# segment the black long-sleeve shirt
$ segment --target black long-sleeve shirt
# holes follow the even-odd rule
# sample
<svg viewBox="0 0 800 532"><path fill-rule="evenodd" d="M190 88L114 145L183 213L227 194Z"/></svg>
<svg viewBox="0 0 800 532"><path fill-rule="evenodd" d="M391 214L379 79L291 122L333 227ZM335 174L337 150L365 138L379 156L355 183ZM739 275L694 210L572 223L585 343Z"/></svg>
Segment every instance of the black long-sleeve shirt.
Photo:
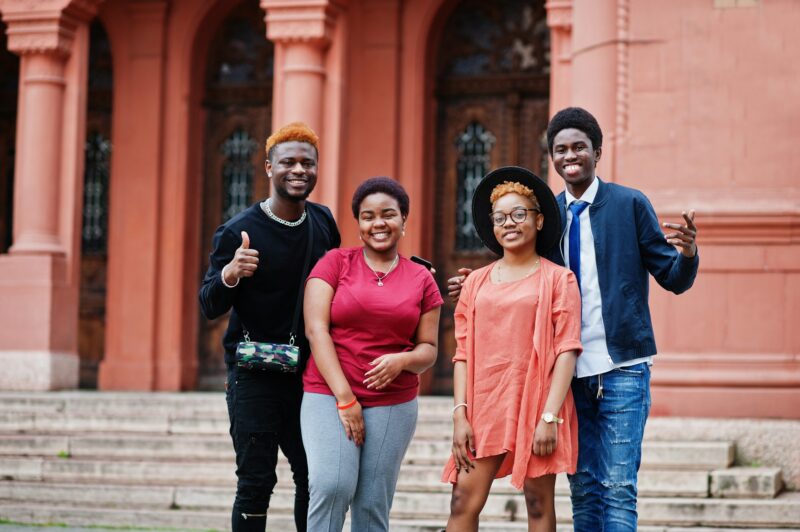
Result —
<svg viewBox="0 0 800 532"><path fill-rule="evenodd" d="M340 236L331 212L326 206L306 201L308 216L305 222L296 227L289 227L270 219L256 203L218 228L214 235L209 267L199 292L200 307L204 316L213 320L233 308L223 340L226 364L233 365L236 346L243 337L243 325L247 330L251 340L278 343L288 343L299 288L305 279L301 279L307 245L308 223L314 223L314 239L309 270L327 251L340 246ZM250 248L259 251L259 265L253 277L241 279L237 287L229 288L222 283L221 270L233 259L236 249L242 244L241 231L246 231L250 239ZM305 336L301 309L299 324L296 333L304 362L310 352Z"/></svg>

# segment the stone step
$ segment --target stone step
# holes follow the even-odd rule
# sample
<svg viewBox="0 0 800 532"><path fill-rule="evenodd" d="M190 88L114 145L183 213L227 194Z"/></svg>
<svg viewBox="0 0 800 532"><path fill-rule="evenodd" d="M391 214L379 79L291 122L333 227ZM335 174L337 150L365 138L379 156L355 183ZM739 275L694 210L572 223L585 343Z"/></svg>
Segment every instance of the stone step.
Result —
<svg viewBox="0 0 800 532"><path fill-rule="evenodd" d="M27 392L0 392L0 403L2 412L13 412L23 414L58 414L80 416L123 416L146 417L145 415L181 417L203 417L228 418L224 392L193 392L171 393L70 391L64 392L31 393ZM451 420L452 397L423 396L419 398L421 415L446 420Z"/></svg>
<svg viewBox="0 0 800 532"><path fill-rule="evenodd" d="M61 435L26 435L4 434L0 436L0 455L46 456L55 456L68 453L70 444L70 437Z"/></svg>
<svg viewBox="0 0 800 532"><path fill-rule="evenodd" d="M149 460L133 461L117 460L0 457L0 477L8 480L44 482L79 482L132 484L143 483L162 486L211 485L235 489L234 461L228 462L153 461ZM641 472L639 476L639 492L641 496L697 497L707 497L709 488L708 472L699 471L671 471L650 470ZM423 492L450 492L451 486L440 481L442 467L407 464L401 469L397 490ZM281 457L278 468L279 487L290 489L292 484L288 462ZM493 488L494 493L517 493L506 478L495 481ZM565 475L559 475L556 487L558 494L569 495L569 487Z"/></svg>
<svg viewBox="0 0 800 532"><path fill-rule="evenodd" d="M152 508L168 509L174 506L177 489L169 486L138 486L124 485L66 484L43 482L0 481L0 501L26 501L44 503L61 503L79 506Z"/></svg>
<svg viewBox="0 0 800 532"><path fill-rule="evenodd" d="M80 390L71 391L25 392L0 391L0 402L3 406L3 410L74 413L79 411L113 413L139 413L145 410L149 412L191 412L202 414L211 412L226 413L225 392L119 392ZM419 396L420 410L450 417L453 404L452 397L440 396Z"/></svg>
<svg viewBox="0 0 800 532"><path fill-rule="evenodd" d="M710 472L710 483L711 496L719 498L774 498L781 490L783 486L782 474L780 468L748 467L734 467Z"/></svg>
<svg viewBox="0 0 800 532"><path fill-rule="evenodd" d="M800 493L784 493L775 499L769 500L697 499L645 497L638 500L639 522L644 525L679 526L689 527L694 526L785 527L800 527ZM398 517L405 516L417 518L444 518L448 513L449 495L423 494L399 492L395 496L393 511ZM491 493L481 515L492 520L508 519L513 511L517 519L524 519L525 512L524 499L521 494L497 494ZM571 505L568 497L556 496L556 510L559 522L571 521Z"/></svg>
<svg viewBox="0 0 800 532"><path fill-rule="evenodd" d="M54 484L11 482L0 482L0 502L27 504L37 502L44 506L56 504L78 507L91 507L151 509L192 509L223 512L230 508L233 498L231 489L215 487L179 487L175 488L150 486L73 484ZM795 527L800 526L800 493L784 493L775 499L766 500L651 498L640 498L639 503L639 518L642 525L681 526ZM415 493L398 491L395 496L392 514L394 518L429 519L444 520L449 512L449 493ZM491 493L481 516L488 520L524 519L525 512L524 499L521 494L499 494ZM276 490L270 503L273 512L288 514L292 508L293 496L290 490ZM559 522L568 522L571 515L569 497L556 496L556 508Z"/></svg>
<svg viewBox="0 0 800 532"><path fill-rule="evenodd" d="M61 391L44 393L28 392L0 392L0 402L3 411L74 414L83 413L93 414L130 415L142 416L142 412L159 415L167 414L182 415L183 417L225 414L226 406L224 394L220 392L182 392L178 393L160 392L108 392L86 391Z"/></svg>
<svg viewBox="0 0 800 532"><path fill-rule="evenodd" d="M143 417L141 405L136 415L44 413L12 411L0 413L0 433L29 433L44 432L91 437L106 432L140 434L185 435L215 436L228 439L229 422L226 413L180 416L156 411ZM724 468L733 463L736 447L728 442L668 442L646 440L644 448L643 467L715 469ZM420 413L413 446L420 447L428 446L432 453L422 454L410 452L410 458L424 464L426 460L436 462L449 453L452 434L452 424L448 415L445 419ZM0 454L4 453L0 442Z"/></svg>
<svg viewBox="0 0 800 532"><path fill-rule="evenodd" d="M702 470L725 468L733 464L735 457L735 444L731 442L705 442L701 441L687 442L673 441L669 442L655 441L645 441L642 447L642 468L666 468L683 469L692 468Z"/></svg>
<svg viewBox="0 0 800 532"><path fill-rule="evenodd" d="M102 431L170 433L171 421L166 413L162 416L152 415L143 416L115 415L76 415L64 413L56 413L2 412L0 416L0 430L6 431L31 432L43 431L81 433Z"/></svg>
<svg viewBox="0 0 800 532"><path fill-rule="evenodd" d="M708 470L724 468L733 463L735 452L735 445L730 442L644 442L642 450L642 468L667 469L685 469ZM407 453L406 459L409 463L424 464L440 464L449 457L451 450L451 442L446 440L422 440L415 437Z"/></svg>
<svg viewBox="0 0 800 532"><path fill-rule="evenodd" d="M139 529L168 529L172 532L230 530L230 511L162 510L148 510L93 508L78 508L60 505L50 505L44 506L32 504L0 503L0 519L19 523L57 523L74 527L87 527L72 532L115 532L120 528L135 527ZM445 527L446 519L432 520L405 520L393 518L391 522L391 532L439 532ZM734 528L723 528L651 526L639 526L639 532L737 532L775 532L774 529ZM483 519L480 524L481 531L498 532L517 532L528 531L525 522L489 521ZM270 511L267 531L296 532L292 516ZM572 525L562 522L557 528L557 532L572 532ZM52 527L36 527L43 532L59 532L64 526ZM15 525L0 524L0 532L10 527L17 532ZM800 532L800 528L783 528L781 532ZM347 523L344 530L350 530Z"/></svg>
<svg viewBox="0 0 800 532"><path fill-rule="evenodd" d="M34 436L11 434L0 434L0 455L30 455L53 456L64 454L74 457L107 457L130 458L141 457L156 458L229 460L234 456L229 436L189 436L154 434L108 434L98 433L85 436L81 435ZM645 442L643 446L642 469L679 469L712 470L725 468L734 462L734 445L729 442ZM406 455L406 463L433 465L443 465L450 453L451 445L447 440L426 440L414 438Z"/></svg>
<svg viewBox="0 0 800 532"><path fill-rule="evenodd" d="M221 435L227 434L229 426L227 411L213 412L193 412L194 406L191 411L172 412L166 409L144 410L141 406L134 411L112 411L108 412L83 410L76 412L5 410L0 412L0 432L28 432L39 431L85 433L85 432L110 431L187 434L198 434ZM421 411L417 426L417 436L424 438L441 439L450 439L452 432L452 422L449 415L441 416Z"/></svg>
<svg viewBox="0 0 800 532"><path fill-rule="evenodd" d="M0 501L0 519L13 522L58 524L90 527L94 531L98 526L120 528L136 527L138 529L168 529L172 532L191 530L202 530L207 532L219 530L230 530L231 515L230 511L204 511L158 510L150 508L100 508L89 505L79 507L56 503L44 505L32 503L8 502ZM287 515L274 515L271 511L269 529L290 532L296 532L293 520Z"/></svg>

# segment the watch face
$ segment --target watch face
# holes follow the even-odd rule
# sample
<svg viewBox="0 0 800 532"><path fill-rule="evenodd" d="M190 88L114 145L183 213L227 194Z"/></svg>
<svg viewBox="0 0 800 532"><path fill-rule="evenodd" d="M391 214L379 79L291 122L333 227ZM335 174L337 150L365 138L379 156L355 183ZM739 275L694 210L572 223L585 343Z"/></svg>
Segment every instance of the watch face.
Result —
<svg viewBox="0 0 800 532"><path fill-rule="evenodd" d="M551 413L545 413L543 416L544 421L547 423L551 423L553 420L553 414Z"/></svg>

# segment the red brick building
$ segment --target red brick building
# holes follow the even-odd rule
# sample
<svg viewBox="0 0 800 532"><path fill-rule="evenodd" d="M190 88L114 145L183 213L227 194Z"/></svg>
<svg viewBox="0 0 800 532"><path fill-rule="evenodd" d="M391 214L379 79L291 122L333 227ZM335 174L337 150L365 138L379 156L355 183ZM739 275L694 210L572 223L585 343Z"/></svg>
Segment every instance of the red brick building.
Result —
<svg viewBox="0 0 800 532"><path fill-rule="evenodd" d="M660 353L653 373L654 414L771 417L797 417L800 402L800 152L795 149L800 112L797 98L800 3L789 0L303 0L0 0L4 36L0 40L0 295L0 389L50 389L81 386L112 390L183 390L221 387L220 325L200 320L195 297L215 225L269 191L262 170L264 140L274 125L304 119L322 135L320 181L314 197L334 210L346 246L358 242L347 204L356 185L370 175L389 175L403 182L412 196L412 211L402 251L433 257L442 281L457 267L487 261L469 225L468 197L475 177L500 164L519 164L548 173L543 135L549 115L567 105L582 105L597 115L606 136L600 176L645 191L663 219L676 219L682 209L696 208L702 266L694 289L679 298L653 289L651 301ZM425 382L425 391L447 392L453 309L444 309L440 362ZM562 182L551 170L548 182L559 192Z"/></svg>

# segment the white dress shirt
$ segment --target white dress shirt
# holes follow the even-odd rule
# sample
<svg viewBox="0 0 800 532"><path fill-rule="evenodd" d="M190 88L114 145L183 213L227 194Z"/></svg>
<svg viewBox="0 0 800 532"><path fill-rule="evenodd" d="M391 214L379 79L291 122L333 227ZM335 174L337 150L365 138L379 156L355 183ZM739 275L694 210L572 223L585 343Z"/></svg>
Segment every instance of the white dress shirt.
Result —
<svg viewBox="0 0 800 532"><path fill-rule="evenodd" d="M616 368L629 366L645 362L652 364L652 357L643 357L615 364L609 354L602 312L602 299L598 277L594 240L590 220L590 207L586 207L579 216L580 230L580 282L582 307L581 324L581 340L583 347L583 353L577 358L576 373L579 378L606 373ZM564 243L564 258L566 266L569 267L569 230L573 220L573 215L569 208L570 204L579 200L590 204L594 202L599 186L599 181L596 177L580 199L576 199L567 189L565 193L566 215L567 219Z"/></svg>

